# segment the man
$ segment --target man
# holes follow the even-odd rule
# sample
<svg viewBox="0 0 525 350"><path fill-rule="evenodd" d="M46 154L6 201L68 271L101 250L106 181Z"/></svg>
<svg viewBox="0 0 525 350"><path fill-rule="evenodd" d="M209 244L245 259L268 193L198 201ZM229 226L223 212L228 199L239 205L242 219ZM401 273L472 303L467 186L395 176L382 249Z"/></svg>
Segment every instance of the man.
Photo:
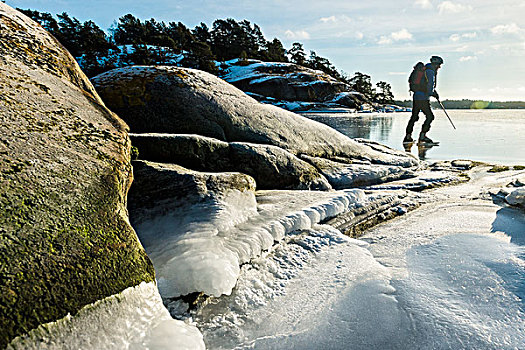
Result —
<svg viewBox="0 0 525 350"><path fill-rule="evenodd" d="M415 91L413 97L413 104L411 117L406 128L406 134L403 141L405 143L410 143L414 141L411 135L413 131L414 125L419 119L419 112L422 111L426 117L425 121L422 127L421 133L419 135L419 143L422 144L436 145L438 143L433 141L428 137L426 135L429 130L434 117L430 105L430 96L439 99L439 94L435 91L436 85L436 80L437 72L443 63L443 59L438 56L432 56L430 59L430 63L426 64L422 83L420 84L420 88Z"/></svg>

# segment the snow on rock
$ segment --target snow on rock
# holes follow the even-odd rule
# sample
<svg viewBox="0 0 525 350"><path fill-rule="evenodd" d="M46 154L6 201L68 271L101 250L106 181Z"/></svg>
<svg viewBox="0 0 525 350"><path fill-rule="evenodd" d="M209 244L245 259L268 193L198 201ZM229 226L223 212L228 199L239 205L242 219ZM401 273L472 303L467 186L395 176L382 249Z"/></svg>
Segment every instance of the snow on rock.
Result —
<svg viewBox="0 0 525 350"><path fill-rule="evenodd" d="M294 107L292 103L297 101L310 102L315 102L327 108L327 103L333 103L340 107L355 108L368 100L361 94L351 91L350 86L321 71L308 68L291 63L273 62L264 62L257 60L243 60L235 59L218 65L220 77L244 91L260 95L280 101L283 108ZM309 105L301 103L301 110L308 109ZM272 104L276 103L268 100Z"/></svg>
<svg viewBox="0 0 525 350"><path fill-rule="evenodd" d="M397 166L385 166L362 163L347 164L321 158L314 157L302 156L303 159L312 164L326 177L334 189L340 189L370 185L414 177L416 176L414 172Z"/></svg>
<svg viewBox="0 0 525 350"><path fill-rule="evenodd" d="M350 159L356 158L369 160L374 163L387 164L409 167L417 165L419 161L403 152L392 150L385 152L369 145L356 142L328 126L302 117L277 107L262 104L226 82L208 73L196 70L173 67L162 67L137 66L117 69L104 73L92 79L97 90L107 105L126 120L132 132L139 133L155 132L162 133L195 133L225 141L246 142L278 146L296 155L303 154L328 158L338 156Z"/></svg>
<svg viewBox="0 0 525 350"><path fill-rule="evenodd" d="M446 170L439 171L437 170L424 170L416 173L416 176L387 183L368 186L366 189L377 190L396 190L403 189L415 191L421 191L427 189L438 187L446 185L468 181L467 177L458 176Z"/></svg>
<svg viewBox="0 0 525 350"><path fill-rule="evenodd" d="M148 283L143 282L138 285L84 307L74 316L69 315L54 322L41 325L26 335L15 338L9 345L7 349L16 350L47 349L51 350L74 349L137 349L162 350L170 348L185 350L196 350L205 348L202 335L195 325L173 319L163 304L156 285L152 282Z"/></svg>
<svg viewBox="0 0 525 350"><path fill-rule="evenodd" d="M156 181L152 181L152 171L157 171L162 176L181 168L176 166L147 163L149 167L157 168L144 173L139 167L135 173L140 184L149 179L151 189L130 189L130 216L133 225L155 267L160 292L163 297L169 298L196 292L217 296L230 294L237 281L241 265L262 255L289 234L298 230L308 229L325 219L333 217L365 202L367 198L362 190L351 190L338 192L284 191L263 191L256 196L252 190L241 190L221 185L223 174L207 174L189 171L203 196L198 200L192 200L189 191L186 198L169 199L167 195L160 194L157 199L147 193L154 191ZM135 209L142 195L147 198L148 208ZM170 192L176 191L176 180L174 180Z"/></svg>

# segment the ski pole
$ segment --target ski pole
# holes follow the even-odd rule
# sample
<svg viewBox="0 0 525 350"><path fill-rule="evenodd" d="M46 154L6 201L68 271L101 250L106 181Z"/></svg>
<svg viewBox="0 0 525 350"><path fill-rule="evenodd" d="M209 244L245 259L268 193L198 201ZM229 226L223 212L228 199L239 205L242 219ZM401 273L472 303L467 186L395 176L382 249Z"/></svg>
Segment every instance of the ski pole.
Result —
<svg viewBox="0 0 525 350"><path fill-rule="evenodd" d="M445 108L439 99L437 99L438 102L443 110L445 114L449 120L454 129L456 129L455 125L454 124L448 114Z"/></svg>

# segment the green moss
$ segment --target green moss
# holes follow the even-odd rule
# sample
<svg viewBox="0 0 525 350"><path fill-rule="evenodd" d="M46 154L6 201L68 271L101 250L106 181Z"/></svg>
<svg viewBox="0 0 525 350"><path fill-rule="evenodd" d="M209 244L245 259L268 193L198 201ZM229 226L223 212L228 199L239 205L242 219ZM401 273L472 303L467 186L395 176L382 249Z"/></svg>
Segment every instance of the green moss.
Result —
<svg viewBox="0 0 525 350"><path fill-rule="evenodd" d="M137 147L133 146L131 146L131 159L133 160L137 160L139 157L139 149Z"/></svg>
<svg viewBox="0 0 525 350"><path fill-rule="evenodd" d="M525 168L525 166L518 165L514 165L516 166L513 166L513 170L524 170Z"/></svg>
<svg viewBox="0 0 525 350"><path fill-rule="evenodd" d="M467 181L469 181L471 179L469 174L464 172L463 172L459 174L458 175L458 176L463 178Z"/></svg>
<svg viewBox="0 0 525 350"><path fill-rule="evenodd" d="M497 165L493 165L491 169L488 170L488 172L493 173L501 172L510 170L510 167L506 166Z"/></svg>
<svg viewBox="0 0 525 350"><path fill-rule="evenodd" d="M1 286L0 291L0 322L3 328L0 340L0 347L4 347L14 336L23 334L42 323L53 321L70 313L74 314L83 306L136 285L143 281L154 281L154 271L151 263L139 243L134 232L124 218L117 213L116 207L124 190L119 176L115 173L102 177L86 194L78 198L71 198L73 205L57 205L63 194L47 188L28 191L23 184L1 181L0 205L3 209L0 214L0 260L9 263L0 265Z"/></svg>

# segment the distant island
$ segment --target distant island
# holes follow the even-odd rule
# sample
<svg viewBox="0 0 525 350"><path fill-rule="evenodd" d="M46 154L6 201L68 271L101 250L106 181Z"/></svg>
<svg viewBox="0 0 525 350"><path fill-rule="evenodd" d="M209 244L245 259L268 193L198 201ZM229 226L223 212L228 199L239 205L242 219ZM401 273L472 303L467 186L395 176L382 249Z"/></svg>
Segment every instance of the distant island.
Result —
<svg viewBox="0 0 525 350"><path fill-rule="evenodd" d="M525 109L525 101L491 101L477 100L463 99L461 100L446 100L442 101L445 108L450 109ZM411 107L413 101L409 100L403 100L405 101L396 100L394 104L404 107ZM431 104L433 108L440 108L439 104L434 100Z"/></svg>

